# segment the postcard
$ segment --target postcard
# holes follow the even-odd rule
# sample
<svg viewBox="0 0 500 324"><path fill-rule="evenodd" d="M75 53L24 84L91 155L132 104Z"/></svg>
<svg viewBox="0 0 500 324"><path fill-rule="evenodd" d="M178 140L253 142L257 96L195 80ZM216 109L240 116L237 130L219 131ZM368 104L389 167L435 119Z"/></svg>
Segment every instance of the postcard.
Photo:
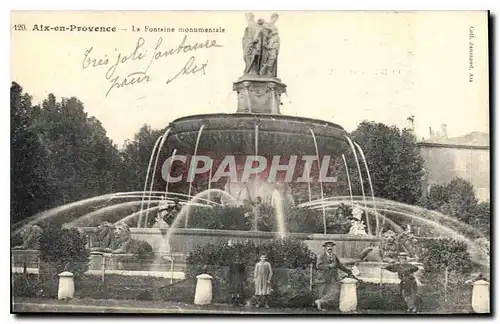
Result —
<svg viewBox="0 0 500 324"><path fill-rule="evenodd" d="M38 313L245 314L311 314L360 315L399 314L490 314L490 248L489 13L485 11L122 11L15 11L11 13L11 313Z"/></svg>

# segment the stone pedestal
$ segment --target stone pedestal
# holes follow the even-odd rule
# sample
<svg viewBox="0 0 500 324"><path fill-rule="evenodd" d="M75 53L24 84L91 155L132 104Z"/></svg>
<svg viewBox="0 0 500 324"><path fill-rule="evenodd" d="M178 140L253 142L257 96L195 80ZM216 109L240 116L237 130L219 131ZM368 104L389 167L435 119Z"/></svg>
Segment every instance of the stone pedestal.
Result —
<svg viewBox="0 0 500 324"><path fill-rule="evenodd" d="M197 279L197 283L196 287L194 300L194 304L199 305L204 305L211 304L212 298L212 278L210 275L206 274L201 274L196 277Z"/></svg>
<svg viewBox="0 0 500 324"><path fill-rule="evenodd" d="M357 280L350 278L345 278L341 280L341 288L339 302L339 310L342 312L352 312L356 311L357 307Z"/></svg>
<svg viewBox="0 0 500 324"><path fill-rule="evenodd" d="M474 281L472 293L472 298L471 305L474 312L479 313L490 313L490 301L489 282L482 280Z"/></svg>
<svg viewBox="0 0 500 324"><path fill-rule="evenodd" d="M75 291L74 282L74 275L70 272L66 271L59 274L59 278L58 297L59 300L72 299L74 296Z"/></svg>
<svg viewBox="0 0 500 324"><path fill-rule="evenodd" d="M233 90L237 92L238 96L238 104L237 113L243 113L270 114L280 114L281 98L281 94L286 93L286 85L277 78L261 76L243 76L237 81L233 83Z"/></svg>
<svg viewBox="0 0 500 324"><path fill-rule="evenodd" d="M100 252L96 251L91 251L90 255L89 269L92 270L99 270L104 269L106 265L105 263L106 257L109 253Z"/></svg>

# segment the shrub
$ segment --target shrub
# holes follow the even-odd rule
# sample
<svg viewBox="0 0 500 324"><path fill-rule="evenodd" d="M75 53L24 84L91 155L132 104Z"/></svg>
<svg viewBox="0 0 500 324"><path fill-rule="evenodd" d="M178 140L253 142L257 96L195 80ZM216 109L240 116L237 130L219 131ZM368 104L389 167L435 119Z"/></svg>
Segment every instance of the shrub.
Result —
<svg viewBox="0 0 500 324"><path fill-rule="evenodd" d="M444 310L453 310L468 308L470 303L470 299L471 287L465 283L469 276L473 266L467 243L449 238L435 238L426 240L423 245L421 260L425 269L425 279L432 284L436 298L437 307Z"/></svg>
<svg viewBox="0 0 500 324"><path fill-rule="evenodd" d="M53 276L64 271L70 271L75 275L75 279L82 275L88 270L89 264L90 252L86 246L87 242L85 236L75 229L65 229L50 227L45 229L40 239L40 257L45 269L43 269L46 275Z"/></svg>
<svg viewBox="0 0 500 324"><path fill-rule="evenodd" d="M205 245L190 253L187 259L186 277L188 282L195 282L195 277L202 273L209 273L213 278L213 289L215 302L230 302L229 284L227 280L227 270L230 263L237 259L246 266L247 279L245 283L245 291L247 296L251 296L253 292L253 269L261 254L266 254L273 268L273 279L271 284L274 290L273 300L275 304L282 305L300 304L304 302L308 305L313 300L309 288L309 265L316 262L316 257L302 241L288 238L268 241L261 245L257 245L252 242L237 243L233 245L223 244L219 245L211 244Z"/></svg>
<svg viewBox="0 0 500 324"><path fill-rule="evenodd" d="M260 255L264 253L267 254L269 262L275 267L293 268L302 267L307 267L312 261L314 264L316 256L309 249L305 243L299 240L289 238L284 239L272 240L261 245L257 245L250 241L242 243L237 243L233 245L223 244L219 245L209 244L200 247L196 250L191 252L187 258L187 272L193 275L198 275L203 267L212 266L220 267L229 265L231 261L238 257L242 262L248 266L252 266L257 262Z"/></svg>
<svg viewBox="0 0 500 324"><path fill-rule="evenodd" d="M468 248L467 243L449 238L439 238L435 239L429 239L424 242L422 251L421 260L425 268L427 273L438 273L442 272L447 268L456 272L465 274L469 273L472 268L472 263Z"/></svg>

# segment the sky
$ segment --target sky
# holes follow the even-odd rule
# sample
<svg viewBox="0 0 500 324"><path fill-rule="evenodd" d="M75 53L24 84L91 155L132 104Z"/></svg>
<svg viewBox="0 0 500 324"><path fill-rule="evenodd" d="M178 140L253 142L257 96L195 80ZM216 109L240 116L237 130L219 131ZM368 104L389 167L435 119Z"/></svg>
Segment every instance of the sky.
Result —
<svg viewBox="0 0 500 324"><path fill-rule="evenodd" d="M459 136L475 131L489 132L487 21L486 12L302 12L280 11L277 23L281 44L278 59L278 76L287 86L287 96L283 97L282 114L323 119L341 125L350 132L364 119L404 127L408 116L415 116L415 133L420 138L429 137L429 126L438 131L442 123L447 125L448 137ZM58 97L75 97L84 103L85 111L101 121L109 136L118 146L135 134L144 123L156 128L163 128L176 118L196 114L236 112L236 94L232 90L232 83L242 76L244 67L241 40L247 24L244 12L141 12L16 12L12 14L12 24L25 24L27 30L11 32L11 80L19 83L38 103L52 93ZM37 31L34 24L52 26L101 26L116 27L116 32ZM178 47L187 34L186 44L214 42L219 46L161 57L155 53ZM122 87L113 86L115 76L120 83L128 74L147 71L141 82ZM224 28L224 33L181 33L178 28ZM175 77L192 57L195 72ZM156 28L176 28L175 32L145 32L145 26ZM272 12L254 12L256 18L270 19ZM113 68L119 54L130 59Z"/></svg>

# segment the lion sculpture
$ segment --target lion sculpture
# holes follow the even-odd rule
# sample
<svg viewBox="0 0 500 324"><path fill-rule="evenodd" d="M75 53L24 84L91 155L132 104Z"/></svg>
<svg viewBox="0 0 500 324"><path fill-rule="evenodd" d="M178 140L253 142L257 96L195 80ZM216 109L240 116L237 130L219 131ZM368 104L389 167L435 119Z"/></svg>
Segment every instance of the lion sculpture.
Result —
<svg viewBox="0 0 500 324"><path fill-rule="evenodd" d="M20 234L23 242L21 245L13 247L13 249L18 250L40 250L40 239L43 232L40 226L36 225L28 225L21 230Z"/></svg>
<svg viewBox="0 0 500 324"><path fill-rule="evenodd" d="M111 252L113 248L114 232L114 225L109 222L103 222L97 226L95 234L92 240L92 251Z"/></svg>
<svg viewBox="0 0 500 324"><path fill-rule="evenodd" d="M396 261L399 253L398 242L398 235L391 230L387 230L383 235L381 244L377 246L375 245L365 248L360 254L360 258L362 261L385 262L392 263Z"/></svg>
<svg viewBox="0 0 500 324"><path fill-rule="evenodd" d="M122 222L114 224L107 222L102 222L97 228L92 243L92 251L106 252L116 254L132 254L139 255L140 258L145 257L149 257L153 254L153 250L150 244L144 241L136 240L132 238L129 226Z"/></svg>
<svg viewBox="0 0 500 324"><path fill-rule="evenodd" d="M148 257L153 254L153 250L150 244L144 241L132 239L129 226L122 222L121 222L114 225L114 230L113 234L114 240L114 244L112 252L114 254L136 254L142 257Z"/></svg>

